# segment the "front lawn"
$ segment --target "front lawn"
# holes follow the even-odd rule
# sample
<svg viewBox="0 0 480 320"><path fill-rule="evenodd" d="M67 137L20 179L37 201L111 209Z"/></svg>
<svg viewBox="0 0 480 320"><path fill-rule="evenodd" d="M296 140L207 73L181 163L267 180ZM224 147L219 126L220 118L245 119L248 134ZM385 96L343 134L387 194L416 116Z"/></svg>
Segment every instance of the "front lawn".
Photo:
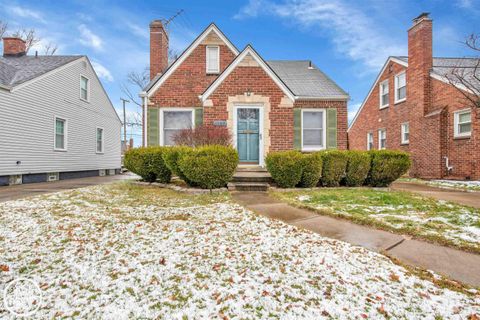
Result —
<svg viewBox="0 0 480 320"><path fill-rule="evenodd" d="M148 186L139 186L125 182L113 185L90 187L27 199L0 203L0 293L12 281L21 277L33 280L41 287L42 295L35 318L44 319L67 318L90 319L120 319L143 318L172 319L247 319L390 318L467 318L480 307L480 297L440 288L411 274L382 255L259 216L230 201L227 194L194 196ZM0 298L0 319L12 318Z"/></svg>
<svg viewBox="0 0 480 320"><path fill-rule="evenodd" d="M302 190L290 192L274 192L275 196L297 206L308 208L324 214L346 218L362 224L371 225L399 233L404 233L417 237L480 253L480 210L465 206L423 197L412 193L370 188L327 188L312 190Z"/></svg>

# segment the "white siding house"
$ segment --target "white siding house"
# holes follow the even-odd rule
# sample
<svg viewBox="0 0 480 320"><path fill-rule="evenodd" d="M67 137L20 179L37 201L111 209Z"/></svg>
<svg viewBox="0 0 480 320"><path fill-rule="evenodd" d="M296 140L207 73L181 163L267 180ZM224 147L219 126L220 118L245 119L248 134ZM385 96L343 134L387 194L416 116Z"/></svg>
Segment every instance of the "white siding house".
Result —
<svg viewBox="0 0 480 320"><path fill-rule="evenodd" d="M114 108L87 57L83 56L54 56L48 57L18 56L7 56L0 57L0 81L3 73L4 81L0 83L0 185L12 183L15 175L22 175L23 183L42 181L57 178L62 179L97 175L118 172L121 166L121 150L120 134L121 122ZM15 71L15 67L17 72L16 77L27 81L10 85L6 83L5 73ZM34 76L27 79L30 71Z"/></svg>

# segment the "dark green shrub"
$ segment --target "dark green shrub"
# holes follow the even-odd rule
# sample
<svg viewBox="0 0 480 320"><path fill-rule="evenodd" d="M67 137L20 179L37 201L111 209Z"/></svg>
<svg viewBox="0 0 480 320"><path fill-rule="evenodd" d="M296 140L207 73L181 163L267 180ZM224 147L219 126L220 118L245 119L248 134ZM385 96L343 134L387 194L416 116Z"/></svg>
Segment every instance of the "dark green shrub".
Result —
<svg viewBox="0 0 480 320"><path fill-rule="evenodd" d="M301 159L302 173L301 179L299 185L300 187L311 188L317 186L322 174L322 163L323 165L321 153L317 152L312 154L304 154Z"/></svg>
<svg viewBox="0 0 480 320"><path fill-rule="evenodd" d="M184 175L179 166L179 159L184 155L192 150L192 148L187 146L173 146L169 147L165 147L163 154L163 158L167 167L171 170L172 173L180 178L190 185L193 184L191 181L188 181L188 178Z"/></svg>
<svg viewBox="0 0 480 320"><path fill-rule="evenodd" d="M367 184L377 187L384 187L389 185L408 171L411 165L410 157L408 153L400 151L384 150L376 150L374 151L369 151L371 159L371 168L367 180Z"/></svg>
<svg viewBox="0 0 480 320"><path fill-rule="evenodd" d="M346 153L348 159L346 169L346 175L344 181L346 186L359 186L363 185L369 173L370 169L370 165L371 161L369 152L364 151L347 151Z"/></svg>
<svg viewBox="0 0 480 320"><path fill-rule="evenodd" d="M238 154L234 148L225 146L213 145L193 149L180 156L178 163L180 171L184 174L188 181L190 181L202 188L209 189L224 187L232 178L239 161Z"/></svg>
<svg viewBox="0 0 480 320"><path fill-rule="evenodd" d="M153 182L158 179L161 183L166 183L170 182L171 176L171 172L166 165L162 156L164 149L163 147L140 147L142 148L137 148L127 151L125 155L124 162L125 167L132 172L141 176L144 181Z"/></svg>
<svg viewBox="0 0 480 320"><path fill-rule="evenodd" d="M267 169L278 186L282 188L288 188L295 187L300 181L302 177L302 154L297 151L284 151L280 152L272 152L267 155L266 159L266 163Z"/></svg>
<svg viewBox="0 0 480 320"><path fill-rule="evenodd" d="M321 153L323 162L321 182L322 186L332 187L336 187L340 185L340 183L345 175L346 168L348 159L345 151L333 150L329 151L325 151Z"/></svg>

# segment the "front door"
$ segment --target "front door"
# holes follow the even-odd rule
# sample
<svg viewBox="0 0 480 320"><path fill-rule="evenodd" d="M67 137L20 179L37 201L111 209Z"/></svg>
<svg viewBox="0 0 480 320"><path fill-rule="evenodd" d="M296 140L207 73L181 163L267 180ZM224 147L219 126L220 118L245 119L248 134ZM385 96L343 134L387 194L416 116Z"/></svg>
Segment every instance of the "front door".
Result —
<svg viewBox="0 0 480 320"><path fill-rule="evenodd" d="M240 162L247 164L259 164L259 148L260 134L259 130L260 118L260 108L237 108L237 146Z"/></svg>

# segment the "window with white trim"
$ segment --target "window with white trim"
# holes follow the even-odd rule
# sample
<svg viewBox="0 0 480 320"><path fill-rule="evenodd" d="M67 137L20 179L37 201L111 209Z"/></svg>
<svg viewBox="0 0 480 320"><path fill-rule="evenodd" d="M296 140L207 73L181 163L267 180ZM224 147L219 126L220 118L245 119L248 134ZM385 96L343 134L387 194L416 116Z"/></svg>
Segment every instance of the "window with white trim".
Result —
<svg viewBox="0 0 480 320"><path fill-rule="evenodd" d="M471 116L471 111L472 110L468 109L467 110L463 110L455 112L454 115L454 137L467 137L471 136L472 125Z"/></svg>
<svg viewBox="0 0 480 320"><path fill-rule="evenodd" d="M162 110L162 140L162 145L168 146L175 145L174 140L175 135L184 129L188 129L193 128L193 110Z"/></svg>
<svg viewBox="0 0 480 320"><path fill-rule="evenodd" d="M208 74L212 74L219 73L220 71L220 47L218 46L207 46L206 49L206 71Z"/></svg>
<svg viewBox="0 0 480 320"><path fill-rule="evenodd" d="M55 123L54 144L54 149L62 151L66 150L66 136L67 130L66 126L67 124L67 120L61 118L55 117Z"/></svg>
<svg viewBox="0 0 480 320"><path fill-rule="evenodd" d="M405 100L406 100L406 74L407 73L403 72L401 73L396 75L395 78L395 103L401 102Z"/></svg>
<svg viewBox="0 0 480 320"><path fill-rule="evenodd" d="M99 153L103 153L104 151L104 129L102 128L97 127L96 130L96 152Z"/></svg>
<svg viewBox="0 0 480 320"><path fill-rule="evenodd" d="M401 143L404 144L408 144L409 142L409 124L408 122L406 123L401 124Z"/></svg>
<svg viewBox="0 0 480 320"><path fill-rule="evenodd" d="M380 83L379 87L380 97L380 108L384 108L389 106L389 86L388 79Z"/></svg>
<svg viewBox="0 0 480 320"><path fill-rule="evenodd" d="M369 132L368 134L367 132L367 150L372 150L374 147L374 137L373 132Z"/></svg>
<svg viewBox="0 0 480 320"><path fill-rule="evenodd" d="M302 150L307 151L313 151L318 150L325 149L326 131L326 115L324 109L302 109Z"/></svg>
<svg viewBox="0 0 480 320"><path fill-rule="evenodd" d="M83 76L81 76L80 83L80 98L83 100L88 101L89 99L89 79Z"/></svg>
<svg viewBox="0 0 480 320"><path fill-rule="evenodd" d="M381 150L386 149L386 129L379 129L378 132L378 149Z"/></svg>

